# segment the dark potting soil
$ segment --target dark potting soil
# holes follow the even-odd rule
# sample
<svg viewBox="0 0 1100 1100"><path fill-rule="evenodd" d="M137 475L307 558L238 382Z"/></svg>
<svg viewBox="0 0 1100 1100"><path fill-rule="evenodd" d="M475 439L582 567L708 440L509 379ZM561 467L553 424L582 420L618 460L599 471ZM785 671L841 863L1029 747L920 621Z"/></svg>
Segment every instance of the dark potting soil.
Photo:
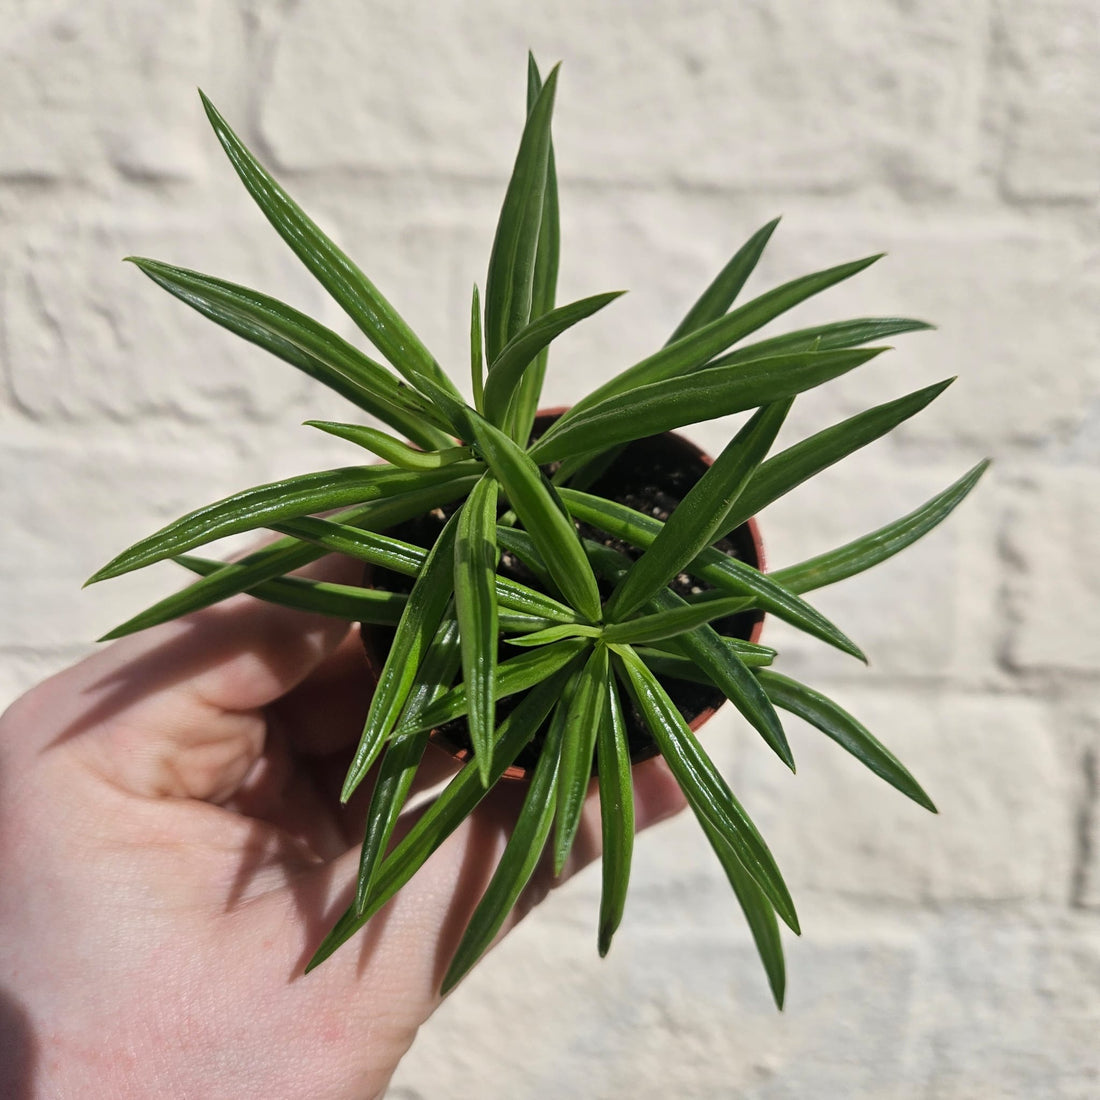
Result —
<svg viewBox="0 0 1100 1100"><path fill-rule="evenodd" d="M587 490L664 521L708 467L691 444L667 432L630 443ZM719 690L675 678L662 678L664 688L687 722L721 705L725 697ZM433 545L455 504L395 527L388 535L426 548ZM632 759L637 762L657 755L657 748L642 716L626 690L621 692ZM757 566L755 544L746 524L715 544L716 548L735 558ZM763 612L749 610L711 623L721 635L747 639ZM453 749L469 754L471 747L465 719L457 719L437 729L437 737ZM413 579L378 567L367 571L373 587L408 593ZM581 535L616 550L635 561L642 551L586 524L578 524ZM500 574L537 588L540 583L516 556L505 550L501 555ZM713 587L682 573L668 585L675 593L685 597ZM539 730L514 763L528 770L537 759L546 728ZM378 650L384 654L392 641L393 630L372 626L369 633ZM520 696L504 698L497 705L498 724L519 702ZM501 661L517 655L518 649L502 644L499 655ZM536 424L535 437L545 431L552 419L541 417ZM600 580L601 599L608 598L612 586Z"/></svg>

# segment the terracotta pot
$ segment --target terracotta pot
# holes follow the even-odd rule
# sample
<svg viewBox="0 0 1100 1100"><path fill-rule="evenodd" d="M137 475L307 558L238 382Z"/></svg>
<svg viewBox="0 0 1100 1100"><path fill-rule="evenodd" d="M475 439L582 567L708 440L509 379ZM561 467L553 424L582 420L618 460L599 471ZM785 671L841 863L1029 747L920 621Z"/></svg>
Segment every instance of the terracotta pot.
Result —
<svg viewBox="0 0 1100 1100"><path fill-rule="evenodd" d="M592 486L603 494L652 514L667 504L676 505L713 460L699 448L676 433L669 432L633 442ZM666 680L664 686L685 715L692 730L700 729L726 700L720 691L684 681ZM730 535L727 551L759 569L765 568L764 552L757 523L752 518ZM751 610L714 623L721 634L757 642L763 629L764 612ZM657 750L638 715L627 712L633 763L657 756ZM371 676L376 680L385 657L383 632L374 627L363 639ZM456 743L454 732L445 727L432 733L432 742L460 761L470 757L469 746ZM551 408L539 412L534 431L536 437L564 412L565 408ZM504 774L505 779L525 779L529 769L522 763L509 767ZM644 491L649 481L660 481L659 492L651 501ZM374 571L368 566L363 583L370 584Z"/></svg>

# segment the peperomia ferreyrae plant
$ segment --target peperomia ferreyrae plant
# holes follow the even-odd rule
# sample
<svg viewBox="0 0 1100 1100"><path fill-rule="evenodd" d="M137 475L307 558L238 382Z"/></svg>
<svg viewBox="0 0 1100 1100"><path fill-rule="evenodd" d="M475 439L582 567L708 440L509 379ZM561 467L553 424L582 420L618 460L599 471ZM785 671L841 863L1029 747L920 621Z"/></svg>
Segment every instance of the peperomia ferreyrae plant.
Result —
<svg viewBox="0 0 1100 1100"><path fill-rule="evenodd" d="M821 694L769 668L776 651L730 633L723 625L766 612L859 659L860 648L801 597L889 558L942 521L979 480L984 462L910 514L833 551L767 575L731 553L728 537L775 499L924 409L951 379L854 415L773 455L769 453L795 396L859 367L887 349L869 343L930 326L894 316L823 324L746 344L757 330L799 303L869 267L876 255L795 279L743 304L733 305L777 224L769 222L737 251L657 352L617 374L552 421L536 420L549 345L561 333L611 303L614 292L555 306L559 235L557 187L550 127L558 69L544 81L529 63L527 118L493 243L482 307L473 289L469 402L383 295L265 171L204 96L207 115L235 170L269 221L389 364L384 364L300 312L255 290L148 259L132 260L150 278L201 313L337 391L372 423L307 422L383 459L260 485L190 513L126 550L93 576L95 582L171 558L201 578L110 632L111 639L172 619L240 593L357 622L391 638L341 795L345 802L376 767L355 898L316 952L310 968L325 960L391 898L523 754L529 760L525 799L505 851L442 982L446 992L489 945L548 846L557 873L570 853L593 774L597 774L603 833L603 872L597 946L606 954L624 909L633 843L631 759L658 751L675 774L744 911L778 1005L786 978L777 921L799 932L794 906L770 851L685 720L671 685L699 684L729 700L788 768L795 765L776 707L807 720L908 797L935 810L916 780L857 720ZM602 488L626 447L695 422L742 412L752 414L715 460L668 507L639 510ZM469 759L396 846L392 836L431 735L447 724L461 726ZM341 586L290 575L330 551L360 559L373 570L373 583ZM258 527L275 531L280 539L228 564L191 555L194 547ZM424 522L435 523L428 538L400 537Z"/></svg>

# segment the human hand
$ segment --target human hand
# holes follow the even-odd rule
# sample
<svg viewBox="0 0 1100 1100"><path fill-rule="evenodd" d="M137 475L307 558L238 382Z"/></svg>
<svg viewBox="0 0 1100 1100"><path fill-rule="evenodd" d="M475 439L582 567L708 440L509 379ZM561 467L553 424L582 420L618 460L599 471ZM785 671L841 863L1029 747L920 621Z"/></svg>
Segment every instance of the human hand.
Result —
<svg viewBox="0 0 1100 1100"><path fill-rule="evenodd" d="M365 715L365 664L355 627L241 598L116 643L33 689L0 718L0 1079L9 1097L151 1098L359 1098L380 1096L402 1055L437 1004L440 979L501 853L522 796L520 785L500 784L358 937L306 977L302 969L353 893L368 790L341 808L337 793ZM681 809L680 789L658 760L633 769L639 829ZM591 797L564 879L599 854L599 808ZM553 885L549 866L541 866L502 932L503 936ZM454 762L430 749L414 794L451 775ZM312 575L353 584L361 566L331 557L315 566Z"/></svg>

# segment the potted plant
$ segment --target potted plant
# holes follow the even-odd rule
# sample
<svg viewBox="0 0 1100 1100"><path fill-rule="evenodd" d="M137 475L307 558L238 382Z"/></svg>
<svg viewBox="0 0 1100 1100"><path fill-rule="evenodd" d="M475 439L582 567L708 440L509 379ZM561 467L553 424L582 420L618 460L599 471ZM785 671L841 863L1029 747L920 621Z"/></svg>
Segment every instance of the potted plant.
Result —
<svg viewBox="0 0 1100 1100"><path fill-rule="evenodd" d="M387 366L298 311L258 291L151 260L132 259L145 274L198 311L337 391L373 423L306 422L382 459L254 487L190 513L128 549L92 576L96 582L169 558L202 576L110 633L113 639L243 593L364 623L372 640L389 628L387 652L376 654L369 714L341 794L345 801L377 766L355 897L309 964L322 963L392 897L497 782L522 771L528 787L513 833L442 983L453 987L489 944L547 847L559 872L568 856L594 774L602 813L603 874L597 945L606 954L624 909L633 840L631 761L659 752L676 776L747 917L777 1003L783 1000L784 969L778 921L799 932L794 905L767 846L695 736L690 720L727 698L789 768L795 766L776 708L807 719L908 797L935 810L916 780L857 720L821 694L770 668L776 652L756 642L762 614L769 613L859 659L860 648L801 597L888 558L940 523L976 484L985 462L915 511L835 551L764 574L752 517L781 495L916 414L948 386L949 380L866 410L772 455L772 445L796 395L853 370L885 351L872 342L930 326L906 318L859 318L750 341L757 330L793 306L869 267L877 255L795 279L743 304L735 303L777 223L765 225L736 252L660 349L553 416L539 417L539 399L550 342L618 297L611 292L556 306L559 208L550 127L558 69L544 80L530 61L527 119L493 242L483 310L475 286L471 314L471 401L467 399L374 285L272 179L204 96L209 121L240 178L271 223L379 351ZM433 730L469 759L399 844L391 845L393 830ZM739 412L752 414L712 462L664 434L702 420ZM363 586L328 585L291 574L333 550L360 558L370 571ZM190 553L208 541L261 527L282 537L237 561L218 563Z"/></svg>

